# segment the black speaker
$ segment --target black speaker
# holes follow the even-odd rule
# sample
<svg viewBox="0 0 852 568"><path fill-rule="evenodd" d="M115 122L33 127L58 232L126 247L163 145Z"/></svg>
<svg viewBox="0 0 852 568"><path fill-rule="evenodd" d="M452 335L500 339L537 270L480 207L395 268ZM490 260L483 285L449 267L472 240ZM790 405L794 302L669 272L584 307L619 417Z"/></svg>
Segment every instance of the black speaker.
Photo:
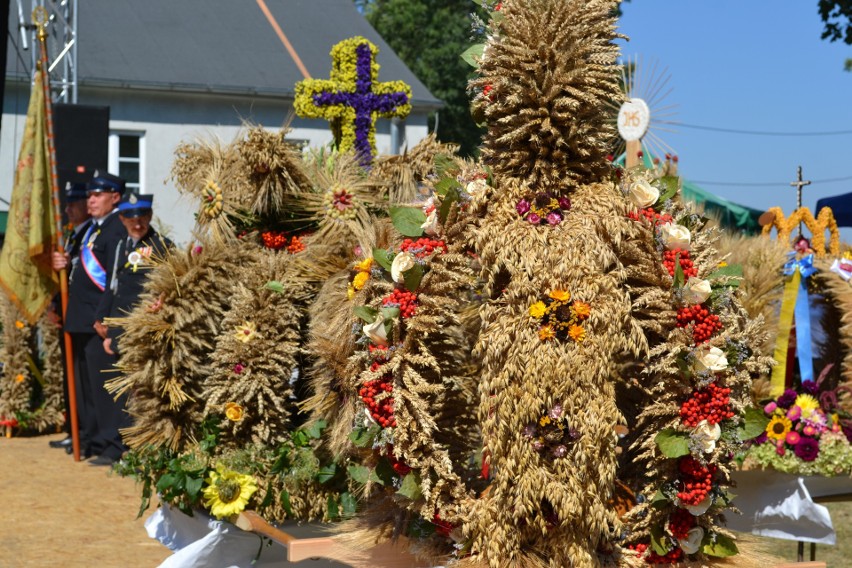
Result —
<svg viewBox="0 0 852 568"><path fill-rule="evenodd" d="M106 172L108 165L109 106L96 106L58 103L53 105L54 139L60 190L62 194L67 182L87 182L92 178L95 170Z"/></svg>

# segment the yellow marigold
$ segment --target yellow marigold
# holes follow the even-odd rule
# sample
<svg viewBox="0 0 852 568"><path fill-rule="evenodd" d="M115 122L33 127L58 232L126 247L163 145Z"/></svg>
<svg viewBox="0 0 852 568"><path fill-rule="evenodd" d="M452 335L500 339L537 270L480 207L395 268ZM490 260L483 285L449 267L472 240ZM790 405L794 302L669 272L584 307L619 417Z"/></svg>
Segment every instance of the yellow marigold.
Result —
<svg viewBox="0 0 852 568"><path fill-rule="evenodd" d="M576 301L571 306L572 313L575 317L580 320L584 320L588 318L590 314L591 308L590 304L584 302Z"/></svg>
<svg viewBox="0 0 852 568"><path fill-rule="evenodd" d="M555 332L552 326L548 324L541 327L538 332L539 337L542 341L546 341L555 338Z"/></svg>
<svg viewBox="0 0 852 568"><path fill-rule="evenodd" d="M370 273L361 271L357 273L353 280L353 286L355 290L361 290L370 278Z"/></svg>
<svg viewBox="0 0 852 568"><path fill-rule="evenodd" d="M543 301L538 301L530 306L529 311L530 316L534 318L539 319L543 317L546 312L547 308Z"/></svg>
<svg viewBox="0 0 852 568"><path fill-rule="evenodd" d="M355 265L355 269L362 272L368 272L372 269L373 258L367 258L360 262Z"/></svg>
<svg viewBox="0 0 852 568"><path fill-rule="evenodd" d="M562 290L554 290L549 293L549 297L555 300L559 301L566 302L570 300L571 296L570 292Z"/></svg>
<svg viewBox="0 0 852 568"><path fill-rule="evenodd" d="M244 416L244 409L238 404L233 402L229 402L225 404L225 414L228 419L234 422L240 421Z"/></svg>
<svg viewBox="0 0 852 568"><path fill-rule="evenodd" d="M772 418L766 428L766 433L768 438L771 438L777 441L782 441L786 439L787 434L790 430L792 426L791 421L783 415L774 415Z"/></svg>
<svg viewBox="0 0 852 568"><path fill-rule="evenodd" d="M15 379L16 383L20 383L24 382L25 378L25 375L23 374L18 374Z"/></svg>
<svg viewBox="0 0 852 568"><path fill-rule="evenodd" d="M237 514L244 510L250 498L257 490L256 480L251 476L226 469L223 465L218 464L215 471L211 472L207 480L207 485L203 491L204 503L216 518L226 518Z"/></svg>
<svg viewBox="0 0 852 568"><path fill-rule="evenodd" d="M16 320L15 323L16 328L19 329L23 329L25 326L24 322L20 321L21 320Z"/></svg>
<svg viewBox="0 0 852 568"><path fill-rule="evenodd" d="M816 398L808 394L799 394L796 399L794 405L800 407L802 412L801 416L803 419L807 419L812 415L814 411L820 408L820 405Z"/></svg>
<svg viewBox="0 0 852 568"><path fill-rule="evenodd" d="M246 321L243 325L236 326L235 333L236 338L240 341L246 343L250 341L257 335L256 326L253 322Z"/></svg>
<svg viewBox="0 0 852 568"><path fill-rule="evenodd" d="M572 325L568 332L569 337L576 342L580 342L584 341L585 337L585 330L582 326L576 325Z"/></svg>

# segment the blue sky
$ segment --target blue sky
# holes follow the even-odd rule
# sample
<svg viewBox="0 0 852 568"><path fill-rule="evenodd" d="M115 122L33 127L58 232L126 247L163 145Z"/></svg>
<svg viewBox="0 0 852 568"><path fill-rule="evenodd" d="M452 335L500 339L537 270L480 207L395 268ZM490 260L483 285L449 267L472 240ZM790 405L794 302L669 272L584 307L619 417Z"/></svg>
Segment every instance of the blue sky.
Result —
<svg viewBox="0 0 852 568"><path fill-rule="evenodd" d="M693 125L747 131L788 132L850 131L850 134L830 136L758 136L708 131L673 125L658 125L676 132L651 129L679 154L681 176L699 183L705 189L738 203L763 210L778 204L788 214L795 206L795 190L787 184L795 179L797 166L802 165L804 177L815 182L804 190L803 204L814 209L818 198L852 192L852 72L843 71L844 60L852 57L852 46L820 40L823 25L817 12L817 0L634 0L624 5L619 31L629 36L631 41L621 44L624 57L638 57L648 70L656 60L659 69L668 68L672 90L661 105L676 104L675 115L663 119ZM845 241L852 241L852 229L841 231ZM849 178L839 182L817 182L836 178ZM745 185L779 182L771 186ZM732 183L723 185L708 182Z"/></svg>

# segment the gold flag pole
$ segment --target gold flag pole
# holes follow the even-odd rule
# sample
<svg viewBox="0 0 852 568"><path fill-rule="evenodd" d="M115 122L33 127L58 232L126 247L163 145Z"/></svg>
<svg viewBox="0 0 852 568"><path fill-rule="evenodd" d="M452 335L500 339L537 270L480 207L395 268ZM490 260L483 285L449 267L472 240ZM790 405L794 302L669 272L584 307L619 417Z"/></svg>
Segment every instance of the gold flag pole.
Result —
<svg viewBox="0 0 852 568"><path fill-rule="evenodd" d="M48 13L44 7L40 6L33 10L32 15L33 21L38 29L37 33L40 47L40 55L37 67L37 72L42 73L45 105L46 133L51 174L51 187L54 215L56 226L56 250L64 255L65 249L63 239L62 220L60 206L58 175L55 151L52 115L52 106L49 79L46 39L47 33L45 28L48 21ZM65 330L64 335L66 366L66 380L68 385L70 432L72 439L73 454L75 461L80 461L80 445L78 428L73 349L70 334ZM59 271L62 322L65 323L68 300L68 276L66 268Z"/></svg>

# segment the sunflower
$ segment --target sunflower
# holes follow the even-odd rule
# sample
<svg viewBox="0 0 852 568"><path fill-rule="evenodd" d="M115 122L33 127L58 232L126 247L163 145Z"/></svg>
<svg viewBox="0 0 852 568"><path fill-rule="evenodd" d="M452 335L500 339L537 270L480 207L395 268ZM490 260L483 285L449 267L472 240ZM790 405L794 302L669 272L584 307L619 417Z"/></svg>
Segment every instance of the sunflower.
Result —
<svg viewBox="0 0 852 568"><path fill-rule="evenodd" d="M549 293L549 297L557 301L566 302L570 300L571 296L570 292L562 290L554 290Z"/></svg>
<svg viewBox="0 0 852 568"><path fill-rule="evenodd" d="M819 409L820 405L816 398L808 394L801 394L796 397L795 405L800 407L802 412L802 418L806 419L810 418L814 411Z"/></svg>
<svg viewBox="0 0 852 568"><path fill-rule="evenodd" d="M546 312L547 308L543 301L538 301L530 306L529 311L530 316L534 318L539 319L543 317Z"/></svg>
<svg viewBox="0 0 852 568"><path fill-rule="evenodd" d="M233 516L244 510L250 498L257 489L256 480L251 476L226 469L222 464L217 464L215 471L211 472L207 480L207 486L203 489L204 503L215 517L220 519Z"/></svg>
<svg viewBox="0 0 852 568"><path fill-rule="evenodd" d="M778 441L784 441L792 426L791 421L786 416L780 415L774 415L772 418L766 428L767 437L771 438Z"/></svg>

